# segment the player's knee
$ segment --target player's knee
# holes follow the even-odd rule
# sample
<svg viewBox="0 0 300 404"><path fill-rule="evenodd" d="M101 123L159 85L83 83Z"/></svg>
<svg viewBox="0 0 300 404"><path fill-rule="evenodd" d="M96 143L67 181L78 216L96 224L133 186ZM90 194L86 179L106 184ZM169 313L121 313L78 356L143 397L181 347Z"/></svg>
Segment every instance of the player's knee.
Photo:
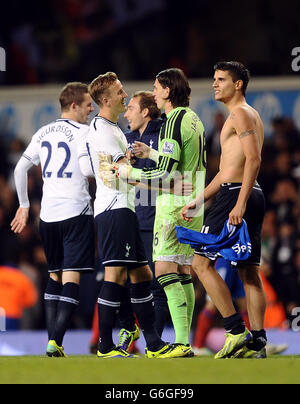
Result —
<svg viewBox="0 0 300 404"><path fill-rule="evenodd" d="M49 275L52 280L56 282L62 283L62 272L60 271L58 272L51 272Z"/></svg>
<svg viewBox="0 0 300 404"><path fill-rule="evenodd" d="M191 265L182 265L181 267L180 265L178 270L179 274L188 275L192 274L191 273Z"/></svg>
<svg viewBox="0 0 300 404"><path fill-rule="evenodd" d="M212 269L211 261L207 258L202 256L197 256L199 255L195 256L193 261L192 266L193 271L197 274L198 278L201 279L207 272L208 271Z"/></svg>
<svg viewBox="0 0 300 404"><path fill-rule="evenodd" d="M65 284L71 282L69 283L74 283L78 285L80 284L80 281L81 275L79 271L67 271L62 273L62 283Z"/></svg>
<svg viewBox="0 0 300 404"><path fill-rule="evenodd" d="M153 277L153 274L149 266L147 265L142 267L141 267L134 270L130 271L130 276L131 280L133 283L144 282L152 281Z"/></svg>
<svg viewBox="0 0 300 404"><path fill-rule="evenodd" d="M262 284L261 279L259 273L259 267L251 266L239 266L238 271L243 284L251 285L260 288Z"/></svg>
<svg viewBox="0 0 300 404"><path fill-rule="evenodd" d="M118 284L121 285L125 285L127 278L127 268L125 267L106 267L105 270L105 276L104 280L109 282L113 282Z"/></svg>

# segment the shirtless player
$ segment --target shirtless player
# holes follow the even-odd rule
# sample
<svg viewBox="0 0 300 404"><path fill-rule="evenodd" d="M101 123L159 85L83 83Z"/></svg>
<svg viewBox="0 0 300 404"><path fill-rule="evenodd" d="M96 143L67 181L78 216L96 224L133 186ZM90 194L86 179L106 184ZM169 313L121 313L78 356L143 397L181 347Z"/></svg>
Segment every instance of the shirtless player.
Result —
<svg viewBox="0 0 300 404"><path fill-rule="evenodd" d="M232 225L240 225L243 217L247 223L252 249L251 256L245 261L239 261L237 267L245 288L248 314L251 326L251 334L245 327L240 315L234 308L230 293L224 281L215 270L213 261L195 250L193 268L211 298L223 317L226 331L226 339L224 347L216 354L215 358L246 357L265 358L266 333L264 329L265 297L259 273L261 245L261 230L265 208L264 194L256 181L259 172L264 134L263 124L257 111L247 104L245 98L245 93L249 79L249 72L240 62L220 62L214 66L215 72L213 86L216 100L223 102L229 111L229 115L220 133L221 153L219 172L205 189L203 194L199 195L195 200L184 207L180 216L187 221L191 220L202 204L217 194L216 199L204 221L203 232L215 234L220 233L227 218Z"/></svg>

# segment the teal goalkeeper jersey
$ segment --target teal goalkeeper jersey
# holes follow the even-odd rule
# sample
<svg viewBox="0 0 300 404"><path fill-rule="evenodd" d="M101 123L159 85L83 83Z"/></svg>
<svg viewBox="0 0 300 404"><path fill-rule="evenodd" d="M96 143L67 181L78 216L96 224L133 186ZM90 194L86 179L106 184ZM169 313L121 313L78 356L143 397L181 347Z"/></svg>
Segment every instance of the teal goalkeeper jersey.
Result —
<svg viewBox="0 0 300 404"><path fill-rule="evenodd" d="M193 183L194 188L193 195L186 197L176 196L172 194L162 193L157 197L156 206L157 206L156 215L161 215L174 221L178 222L180 213L183 206L202 192L205 186L206 162L206 157L204 127L197 114L188 107L177 107L168 113L167 118L161 127L159 143L159 157L156 167L142 170L140 178L141 182L164 180L172 178L176 173L185 176L186 181ZM203 212L199 212L198 218L196 218L190 223L185 222L185 226L191 228L199 228L202 223Z"/></svg>

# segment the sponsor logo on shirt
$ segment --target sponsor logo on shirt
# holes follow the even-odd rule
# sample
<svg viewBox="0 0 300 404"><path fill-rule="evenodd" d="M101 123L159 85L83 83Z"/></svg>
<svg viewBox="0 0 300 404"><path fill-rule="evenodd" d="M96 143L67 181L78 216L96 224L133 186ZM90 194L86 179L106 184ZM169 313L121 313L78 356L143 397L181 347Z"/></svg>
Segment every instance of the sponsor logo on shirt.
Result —
<svg viewBox="0 0 300 404"><path fill-rule="evenodd" d="M243 254L247 251L247 249L250 254L252 249L251 243L248 242L247 245L242 245L238 243L233 246L232 248L235 252L236 254L240 255L242 252Z"/></svg>

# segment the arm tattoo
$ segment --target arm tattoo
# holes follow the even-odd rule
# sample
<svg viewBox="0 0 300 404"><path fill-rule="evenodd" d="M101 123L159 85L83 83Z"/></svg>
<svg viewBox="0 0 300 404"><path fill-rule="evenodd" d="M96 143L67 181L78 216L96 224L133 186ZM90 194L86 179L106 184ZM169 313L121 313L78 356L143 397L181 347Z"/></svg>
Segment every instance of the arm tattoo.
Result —
<svg viewBox="0 0 300 404"><path fill-rule="evenodd" d="M242 132L239 136L240 139L244 138L244 137L252 135L256 135L256 131L252 129L253 130L249 130Z"/></svg>

